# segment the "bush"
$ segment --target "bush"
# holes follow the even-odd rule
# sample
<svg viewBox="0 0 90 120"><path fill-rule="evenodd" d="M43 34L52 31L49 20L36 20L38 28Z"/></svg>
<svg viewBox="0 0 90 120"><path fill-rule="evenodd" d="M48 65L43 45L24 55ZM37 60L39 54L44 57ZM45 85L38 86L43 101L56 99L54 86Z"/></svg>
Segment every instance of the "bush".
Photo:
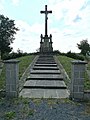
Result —
<svg viewBox="0 0 90 120"><path fill-rule="evenodd" d="M67 52L66 56L72 58L79 60L83 60L82 61L85 59L84 56L76 53L71 53L71 51Z"/></svg>
<svg viewBox="0 0 90 120"><path fill-rule="evenodd" d="M24 56L29 55L26 53L22 53L20 52L18 53L13 52L9 54L5 53L3 56L3 60L13 59Z"/></svg>
<svg viewBox="0 0 90 120"><path fill-rule="evenodd" d="M83 60L81 61L85 60L85 57L82 55L77 53L73 53L70 51L66 53L61 53L60 51L56 50L54 52L55 55L60 55L65 56L78 60Z"/></svg>
<svg viewBox="0 0 90 120"><path fill-rule="evenodd" d="M55 50L54 49L53 54L58 55L62 54L61 53L59 50Z"/></svg>

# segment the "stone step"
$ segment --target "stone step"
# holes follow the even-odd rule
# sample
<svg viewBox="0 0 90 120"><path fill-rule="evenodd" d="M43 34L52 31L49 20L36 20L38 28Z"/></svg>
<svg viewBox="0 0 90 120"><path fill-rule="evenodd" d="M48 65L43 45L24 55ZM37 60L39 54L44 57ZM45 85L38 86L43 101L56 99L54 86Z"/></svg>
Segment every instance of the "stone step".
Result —
<svg viewBox="0 0 90 120"><path fill-rule="evenodd" d="M40 61L42 62L39 61L35 63L38 64L56 64L56 62L46 61Z"/></svg>
<svg viewBox="0 0 90 120"><path fill-rule="evenodd" d="M56 81L54 80L55 81L47 80L48 81L44 80L43 81L41 80L33 80L35 81L31 80L29 80L25 82L24 87L25 88L38 88L51 89L66 89L66 85L65 85L64 81L59 81L61 80Z"/></svg>
<svg viewBox="0 0 90 120"><path fill-rule="evenodd" d="M33 67L33 70L59 70L59 68L57 67L45 67L41 66L39 67Z"/></svg>
<svg viewBox="0 0 90 120"><path fill-rule="evenodd" d="M28 80L32 79L30 80L36 80L34 79L39 80L63 80L63 77L61 73L60 75L54 74L56 75L52 74L54 75L48 74L39 74L41 75L35 74L30 74L30 76L26 79Z"/></svg>
<svg viewBox="0 0 90 120"><path fill-rule="evenodd" d="M52 60L37 60L37 62L42 62L40 63L44 62L47 63L51 62L54 63L56 61Z"/></svg>
<svg viewBox="0 0 90 120"><path fill-rule="evenodd" d="M59 70L31 70L31 72L29 73L34 74L61 74Z"/></svg>
<svg viewBox="0 0 90 120"><path fill-rule="evenodd" d="M37 59L54 59L54 57L40 57Z"/></svg>
<svg viewBox="0 0 90 120"><path fill-rule="evenodd" d="M61 74L59 75L54 74L56 75L53 74L52 75L50 74L40 74L42 75L34 74L36 75L30 74L30 77L33 78L39 78L37 77L42 78L61 78L63 76Z"/></svg>
<svg viewBox="0 0 90 120"><path fill-rule="evenodd" d="M53 55L40 55L39 58L47 58L50 57L48 58L53 58Z"/></svg>
<svg viewBox="0 0 90 120"><path fill-rule="evenodd" d="M51 60L55 58L51 57L40 57L37 59L44 59Z"/></svg>
<svg viewBox="0 0 90 120"><path fill-rule="evenodd" d="M41 77L36 78L32 77L34 78L27 77L26 80L26 81L29 80L47 80L45 81L49 80L53 80L51 81L55 80L55 81L59 80L63 81L63 77L61 78L39 78Z"/></svg>
<svg viewBox="0 0 90 120"><path fill-rule="evenodd" d="M40 59L39 57L38 61L54 61L54 59Z"/></svg>
<svg viewBox="0 0 90 120"><path fill-rule="evenodd" d="M44 66L53 67L57 67L57 64L36 64L33 66Z"/></svg>
<svg viewBox="0 0 90 120"><path fill-rule="evenodd" d="M28 98L26 97L31 98L69 98L69 93L67 89L38 89L40 88L37 89L33 88L35 89L31 88L33 89L26 88L23 88L19 95L19 96L23 96L21 97Z"/></svg>
<svg viewBox="0 0 90 120"><path fill-rule="evenodd" d="M60 71L55 61L53 56L51 55L40 55L37 61L35 62L33 67L30 72L30 76L27 78L22 90L20 93L20 96L32 98L68 98L69 96L69 94L66 86L63 79L63 76Z"/></svg>

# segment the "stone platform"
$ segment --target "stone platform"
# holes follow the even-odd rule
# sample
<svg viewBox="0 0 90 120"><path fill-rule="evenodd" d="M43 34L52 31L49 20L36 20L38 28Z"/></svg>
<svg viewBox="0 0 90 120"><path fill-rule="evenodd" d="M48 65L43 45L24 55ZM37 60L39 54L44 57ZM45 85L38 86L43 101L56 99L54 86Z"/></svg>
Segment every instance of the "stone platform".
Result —
<svg viewBox="0 0 90 120"><path fill-rule="evenodd" d="M30 72L30 76L28 76L21 92L20 91L20 96L32 98L67 98L69 97L69 93L68 92L67 87L64 82L63 77L63 75L62 75L60 70L57 64L57 63L54 58L53 55L40 55L32 68Z"/></svg>

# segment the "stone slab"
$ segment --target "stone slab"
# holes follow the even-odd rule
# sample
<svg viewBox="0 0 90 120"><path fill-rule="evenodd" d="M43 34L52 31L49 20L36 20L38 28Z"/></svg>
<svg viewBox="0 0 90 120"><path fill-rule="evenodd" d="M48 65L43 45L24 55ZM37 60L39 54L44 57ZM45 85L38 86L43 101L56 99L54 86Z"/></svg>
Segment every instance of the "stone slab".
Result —
<svg viewBox="0 0 90 120"><path fill-rule="evenodd" d="M52 90L54 89L50 90L52 89L48 89L44 90L44 97L47 98L57 98L58 97L57 94L56 90Z"/></svg>
<svg viewBox="0 0 90 120"><path fill-rule="evenodd" d="M36 62L36 64L56 64L56 62L50 62L52 61L48 62L43 61L45 62L41 61L43 62Z"/></svg>
<svg viewBox="0 0 90 120"><path fill-rule="evenodd" d="M45 81L49 80L53 80L51 81L56 80L54 81L58 80L63 81L63 77L61 78L38 78L40 77L36 78L32 77L34 78L27 77L29 78L26 78L26 82L28 80L47 80Z"/></svg>
<svg viewBox="0 0 90 120"><path fill-rule="evenodd" d="M44 90L42 89L24 89L20 92L19 96L21 96L25 98L28 98L26 97L31 98L40 98L44 97Z"/></svg>
<svg viewBox="0 0 90 120"><path fill-rule="evenodd" d="M38 60L54 60L54 58L53 57L49 58L50 57L45 58L47 57L41 57L43 58L38 58Z"/></svg>
<svg viewBox="0 0 90 120"><path fill-rule="evenodd" d="M32 69L31 74L60 74L62 73L58 70L33 70Z"/></svg>
<svg viewBox="0 0 90 120"><path fill-rule="evenodd" d="M58 89L56 90L58 98L69 98L70 94L68 90L66 89L62 89L60 90Z"/></svg>
<svg viewBox="0 0 90 120"><path fill-rule="evenodd" d="M40 58L36 61L54 61L54 59L45 59L47 58L40 59Z"/></svg>
<svg viewBox="0 0 90 120"><path fill-rule="evenodd" d="M48 68L57 69L59 67L55 66L35 66L32 68L40 68L38 69L43 68L47 68L48 71Z"/></svg>
<svg viewBox="0 0 90 120"><path fill-rule="evenodd" d="M53 67L57 67L57 64L35 64L35 66L47 66L50 67L48 66Z"/></svg>
<svg viewBox="0 0 90 120"><path fill-rule="evenodd" d="M58 70L60 68L56 67L45 67L47 66L43 67L44 66L40 67L42 66L38 67L33 67L33 70Z"/></svg>
<svg viewBox="0 0 90 120"><path fill-rule="evenodd" d="M54 87L66 88L66 86L64 82L65 81L58 81L52 80L54 81L49 80L45 81L47 80L29 80L25 82L24 87L29 87L27 88L32 87L39 87L37 88L41 87L45 87L46 88L51 87L56 88Z"/></svg>
<svg viewBox="0 0 90 120"><path fill-rule="evenodd" d="M27 78L44 78L48 79L49 78L53 79L54 77L54 79L58 78L62 78L64 77L60 74L61 75L54 74L50 75L52 74L39 74L41 75L35 74L31 74L30 77Z"/></svg>
<svg viewBox="0 0 90 120"><path fill-rule="evenodd" d="M31 98L69 98L69 92L65 89L66 90L58 89L55 90L51 89L28 89L24 88L24 90L23 88L19 95L20 96L25 97L23 98L28 98L26 97Z"/></svg>

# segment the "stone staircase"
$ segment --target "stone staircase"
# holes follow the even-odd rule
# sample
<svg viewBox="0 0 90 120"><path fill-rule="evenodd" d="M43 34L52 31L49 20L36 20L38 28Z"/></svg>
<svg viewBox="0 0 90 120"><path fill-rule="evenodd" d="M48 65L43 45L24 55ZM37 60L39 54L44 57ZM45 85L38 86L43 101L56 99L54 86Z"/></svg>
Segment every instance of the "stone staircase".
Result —
<svg viewBox="0 0 90 120"><path fill-rule="evenodd" d="M64 82L63 77L55 60L53 56L54 55L40 55L32 68L30 72L30 76L28 76L21 92L20 91L20 96L32 98L65 98L69 97L69 94L66 86Z"/></svg>

